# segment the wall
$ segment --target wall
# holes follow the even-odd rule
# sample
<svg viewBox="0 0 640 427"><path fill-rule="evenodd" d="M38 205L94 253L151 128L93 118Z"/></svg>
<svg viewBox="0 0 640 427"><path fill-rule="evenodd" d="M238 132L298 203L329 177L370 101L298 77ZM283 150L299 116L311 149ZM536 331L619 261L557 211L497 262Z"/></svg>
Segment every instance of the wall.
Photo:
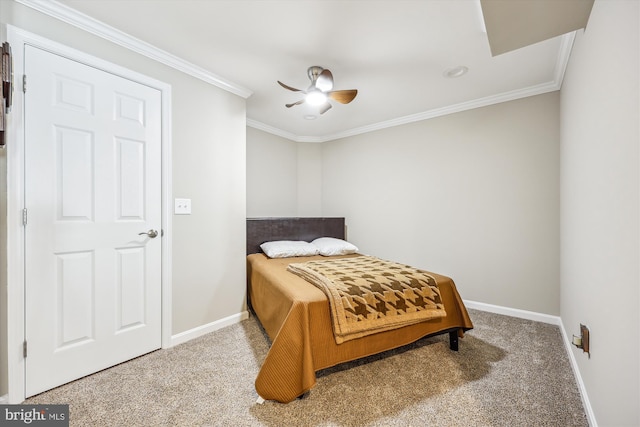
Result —
<svg viewBox="0 0 640 427"><path fill-rule="evenodd" d="M83 51L170 84L172 91L173 192L175 197L191 198L193 214L189 216L173 216L172 331L173 335L237 314L245 310L245 279L246 155L246 101L242 98L68 25L14 2L2 0L1 24L9 24Z"/></svg>
<svg viewBox="0 0 640 427"><path fill-rule="evenodd" d="M453 277L464 299L553 315L559 313L559 95L555 92L329 142L323 144L323 214L329 216L346 216L350 240L360 247L362 252L407 263Z"/></svg>
<svg viewBox="0 0 640 427"><path fill-rule="evenodd" d="M323 172L321 160L323 145L319 144L297 143L297 163L298 167L297 176L298 180L297 197L297 208L298 216L322 216L322 176Z"/></svg>
<svg viewBox="0 0 640 427"><path fill-rule="evenodd" d="M247 156L246 160L247 174L247 217L297 216L297 143L253 128L247 127Z"/></svg>
<svg viewBox="0 0 640 427"><path fill-rule="evenodd" d="M322 200L321 193L322 183L321 144L296 143L290 140L249 127L247 131L247 217L304 216L322 216Z"/></svg>
<svg viewBox="0 0 640 427"><path fill-rule="evenodd" d="M173 118L174 122L173 159L173 197L192 199L192 215L173 216L173 335L245 311L246 269L245 257L246 209L246 121L245 100L195 79L188 79L179 88L173 85Z"/></svg>
<svg viewBox="0 0 640 427"><path fill-rule="evenodd" d="M585 323L591 330L591 357L587 358L579 349L573 350L597 423L601 426L640 426L640 380L639 376L640 354L638 345L640 269L640 172L640 114L639 101L640 3L633 1L596 0L586 30L577 34L561 93L561 316L566 333L570 336L579 331L579 323Z"/></svg>

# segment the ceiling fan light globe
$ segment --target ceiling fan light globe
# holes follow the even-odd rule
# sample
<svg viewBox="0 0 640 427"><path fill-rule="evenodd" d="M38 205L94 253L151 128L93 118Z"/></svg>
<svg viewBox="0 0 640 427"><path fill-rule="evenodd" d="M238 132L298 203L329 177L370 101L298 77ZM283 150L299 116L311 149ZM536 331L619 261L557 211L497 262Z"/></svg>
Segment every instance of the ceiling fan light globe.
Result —
<svg viewBox="0 0 640 427"><path fill-rule="evenodd" d="M316 106L321 105L327 101L327 95L321 91L317 90L318 91L312 91L307 94L306 97L305 101L310 105Z"/></svg>

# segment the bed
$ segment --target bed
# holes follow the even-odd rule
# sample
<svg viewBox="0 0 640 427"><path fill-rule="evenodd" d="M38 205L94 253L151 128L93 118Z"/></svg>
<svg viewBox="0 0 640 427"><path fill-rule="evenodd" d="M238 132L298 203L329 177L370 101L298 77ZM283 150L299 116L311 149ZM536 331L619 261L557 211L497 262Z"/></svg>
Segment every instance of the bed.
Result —
<svg viewBox="0 0 640 427"><path fill-rule="evenodd" d="M248 302L251 312L256 315L271 341L271 346L255 381L255 388L261 400L273 400L284 403L292 401L309 391L316 383L316 371L406 345L422 338L442 334L448 334L451 351L458 351L458 338L463 336L464 332L473 328L472 322L451 278L433 273L428 273L437 283L446 316L354 339L337 344L333 331L329 302L324 292L286 269L290 264L332 258L320 255L290 258L268 258L259 246L266 241L287 240L301 240L309 242L318 237L330 237L345 239L345 218L248 218L247 223L247 268ZM361 255L355 254L336 257L356 257Z"/></svg>

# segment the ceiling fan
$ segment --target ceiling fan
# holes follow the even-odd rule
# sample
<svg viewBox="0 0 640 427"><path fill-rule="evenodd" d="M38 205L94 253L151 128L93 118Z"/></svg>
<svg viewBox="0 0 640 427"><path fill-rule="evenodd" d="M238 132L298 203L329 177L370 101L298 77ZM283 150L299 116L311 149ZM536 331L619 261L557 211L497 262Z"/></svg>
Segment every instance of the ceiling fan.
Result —
<svg viewBox="0 0 640 427"><path fill-rule="evenodd" d="M319 111L322 115L332 107L328 100L332 99L343 104L348 104L357 96L357 90L353 89L349 90L333 90L333 76L330 70L317 66L310 66L307 71L308 76L311 81L311 85L306 90L296 89L281 82L277 81L283 88L296 92L300 92L306 96L302 99L294 103L284 104L288 108L305 103L320 107Z"/></svg>

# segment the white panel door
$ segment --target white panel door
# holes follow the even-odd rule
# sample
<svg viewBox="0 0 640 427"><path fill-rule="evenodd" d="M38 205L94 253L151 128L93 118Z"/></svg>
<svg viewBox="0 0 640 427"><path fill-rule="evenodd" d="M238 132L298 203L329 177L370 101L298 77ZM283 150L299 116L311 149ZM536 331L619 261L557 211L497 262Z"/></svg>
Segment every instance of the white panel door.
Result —
<svg viewBox="0 0 640 427"><path fill-rule="evenodd" d="M28 86L25 96L25 205L27 209L27 223L25 227L25 294L27 356L26 361L26 395L30 396L159 348L161 341L161 92L155 89L31 46L25 46L25 72Z"/></svg>

